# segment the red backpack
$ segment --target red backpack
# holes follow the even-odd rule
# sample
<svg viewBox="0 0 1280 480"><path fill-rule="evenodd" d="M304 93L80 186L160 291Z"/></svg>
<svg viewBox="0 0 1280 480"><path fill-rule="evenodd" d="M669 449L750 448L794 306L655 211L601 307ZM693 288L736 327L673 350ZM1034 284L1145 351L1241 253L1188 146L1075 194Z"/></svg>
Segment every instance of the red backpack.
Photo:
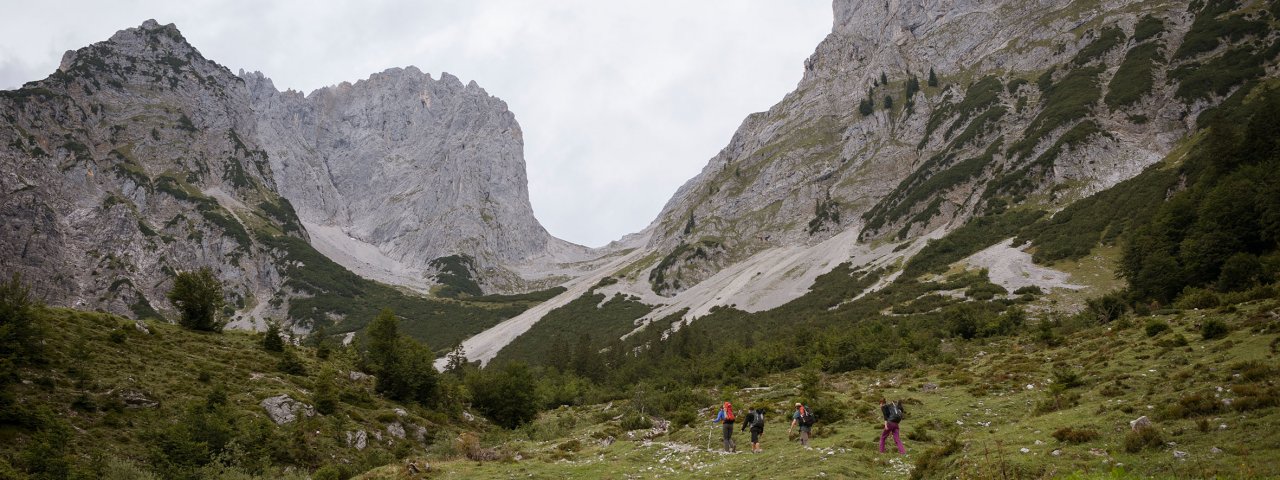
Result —
<svg viewBox="0 0 1280 480"><path fill-rule="evenodd" d="M735 416L733 412L731 404L729 402L725 402L723 407L724 409L724 421L735 421Z"/></svg>

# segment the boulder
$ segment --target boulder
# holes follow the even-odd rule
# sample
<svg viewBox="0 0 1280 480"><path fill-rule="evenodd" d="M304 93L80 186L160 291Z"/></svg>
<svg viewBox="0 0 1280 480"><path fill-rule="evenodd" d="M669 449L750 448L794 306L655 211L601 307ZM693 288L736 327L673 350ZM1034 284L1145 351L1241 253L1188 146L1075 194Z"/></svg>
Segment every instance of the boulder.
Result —
<svg viewBox="0 0 1280 480"><path fill-rule="evenodd" d="M268 415L276 424L280 425L292 422L296 420L300 414L309 417L315 416L314 407L293 399L286 394L276 396L265 398L260 404L266 411Z"/></svg>
<svg viewBox="0 0 1280 480"><path fill-rule="evenodd" d="M1152 427L1152 421L1145 415L1129 422L1132 430L1136 431L1141 429L1148 428Z"/></svg>
<svg viewBox="0 0 1280 480"><path fill-rule="evenodd" d="M406 437L406 432L404 426L399 422L393 422L386 427L387 432L393 437L402 439Z"/></svg>
<svg viewBox="0 0 1280 480"><path fill-rule="evenodd" d="M346 443L349 448L354 448L358 450L362 450L367 447L368 433L362 430L350 431L346 432Z"/></svg>
<svg viewBox="0 0 1280 480"><path fill-rule="evenodd" d="M134 409L143 408L156 408L160 403L156 400L152 399L143 392L138 390L122 390L116 393L117 397L123 402L126 408Z"/></svg>
<svg viewBox="0 0 1280 480"><path fill-rule="evenodd" d="M351 371L349 374L349 379L353 381L362 381L373 378L372 376L361 372L355 371Z"/></svg>

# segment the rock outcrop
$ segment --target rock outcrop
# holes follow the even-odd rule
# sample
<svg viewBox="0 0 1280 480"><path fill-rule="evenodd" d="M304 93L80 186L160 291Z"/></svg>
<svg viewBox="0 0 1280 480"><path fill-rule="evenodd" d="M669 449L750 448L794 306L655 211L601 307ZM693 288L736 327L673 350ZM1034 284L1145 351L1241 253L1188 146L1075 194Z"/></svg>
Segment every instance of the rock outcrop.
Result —
<svg viewBox="0 0 1280 480"><path fill-rule="evenodd" d="M279 425L290 423L297 420L301 416L311 417L315 415L314 407L293 399L287 394L280 395L266 398L260 402L260 406L264 409L271 420Z"/></svg>
<svg viewBox="0 0 1280 480"><path fill-rule="evenodd" d="M37 294L52 304L106 310L136 317L155 316L169 308L164 296L174 272L210 266L226 286L228 303L234 308L248 308L271 297L282 283L276 256L257 242L252 233L254 225L270 224L287 235L303 238L305 234L288 205L273 190L277 187L264 151L254 143L256 123L243 82L224 67L201 56L173 26L150 22L118 32L108 40L66 53L57 72L17 90L0 92L0 197L0 271L21 273Z"/></svg>
<svg viewBox="0 0 1280 480"><path fill-rule="evenodd" d="M261 72L243 73L259 126L259 141L266 149L282 195L289 199L312 235L313 244L341 264L368 277L422 289L432 283L433 259L462 254L475 260L476 273L486 290L519 290L526 283L503 266L550 255L585 254L588 250L551 237L535 218L529 201L521 129L504 101L490 95L473 81L465 85L446 72L437 80L413 67L388 69L365 80L323 88L306 95L295 91L280 92Z"/></svg>

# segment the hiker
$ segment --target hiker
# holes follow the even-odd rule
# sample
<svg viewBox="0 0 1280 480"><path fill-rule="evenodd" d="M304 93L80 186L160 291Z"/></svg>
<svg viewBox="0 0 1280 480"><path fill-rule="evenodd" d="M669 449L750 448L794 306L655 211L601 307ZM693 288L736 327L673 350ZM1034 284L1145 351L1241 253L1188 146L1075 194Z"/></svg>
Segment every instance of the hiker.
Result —
<svg viewBox="0 0 1280 480"><path fill-rule="evenodd" d="M880 437L880 453L885 453L885 440L891 433L895 443L900 454L905 454L906 452L899 435L899 424L903 417L904 411L901 405L901 401L886 404L886 400L882 398L879 403L884 420L884 428Z"/></svg>
<svg viewBox="0 0 1280 480"><path fill-rule="evenodd" d="M732 439L733 427L735 420L735 416L730 402L725 401L717 416L712 423L723 423L723 436L724 450L728 452L736 452L736 446Z"/></svg>
<svg viewBox="0 0 1280 480"><path fill-rule="evenodd" d="M764 408L758 408L753 411L749 410L742 429L745 431L749 428L751 435L752 453L758 453L762 451L759 442L760 438L763 434L765 425L764 412Z"/></svg>
<svg viewBox="0 0 1280 480"><path fill-rule="evenodd" d="M808 448L811 429L816 419L812 411L807 407L800 403L795 403L796 410L793 415L793 421L788 431L788 437L791 436L792 429L798 425L800 442L802 446Z"/></svg>

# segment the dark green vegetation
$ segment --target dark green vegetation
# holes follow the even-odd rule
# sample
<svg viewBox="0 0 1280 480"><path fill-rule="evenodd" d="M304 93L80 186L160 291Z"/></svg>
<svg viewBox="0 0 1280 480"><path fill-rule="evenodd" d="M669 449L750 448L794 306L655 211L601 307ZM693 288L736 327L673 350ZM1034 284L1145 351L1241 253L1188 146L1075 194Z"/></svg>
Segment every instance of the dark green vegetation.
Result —
<svg viewBox="0 0 1280 480"><path fill-rule="evenodd" d="M1207 135L1178 170L1187 188L1175 193L1155 211L1150 222L1129 232L1119 271L1130 283L1134 300L1152 300L1167 304L1188 287L1211 288L1221 292L1243 291L1270 280L1280 271L1280 91L1263 86L1257 97L1246 103L1233 115L1227 115L1209 127Z"/></svg>
<svg viewBox="0 0 1280 480"><path fill-rule="evenodd" d="M1160 54L1160 44L1153 42L1138 45L1129 50L1124 60L1108 85L1108 93L1105 98L1105 102L1109 108L1115 109L1124 107L1135 103L1151 91L1154 84L1154 74L1157 62L1163 60Z"/></svg>
<svg viewBox="0 0 1280 480"><path fill-rule="evenodd" d="M1114 26L1104 28L1100 31L1097 38L1078 52L1071 62L1076 65L1085 65L1097 59L1118 46L1122 44L1126 37L1121 29Z"/></svg>
<svg viewBox="0 0 1280 480"><path fill-rule="evenodd" d="M452 255L435 259L428 263L430 267L437 270L436 280L441 285L435 293L440 297L455 298L466 296L476 297L482 295L482 291L474 279L474 259L466 255Z"/></svg>
<svg viewBox="0 0 1280 480"><path fill-rule="evenodd" d="M289 318L319 326L329 325L330 315L343 317L331 329L333 333L356 331L362 328L384 308L390 308L406 320L399 328L410 336L425 342L428 348L441 352L468 336L513 316L542 300L542 296L513 296L510 301L497 297L475 302L449 299L431 299L407 294L388 286L355 275L318 252L304 241L296 237L257 232L257 240L277 252L285 261L285 286L311 296L289 300Z"/></svg>
<svg viewBox="0 0 1280 480"><path fill-rule="evenodd" d="M546 363L564 369L569 369L581 376L598 380L603 374L595 360L596 352L607 346L617 343L616 339L636 328L635 321L650 312L652 308L633 299L618 294L609 299L603 294L592 291L549 313L526 332L518 337L499 352L494 361L500 363L511 360L533 363Z"/></svg>
<svg viewBox="0 0 1280 480"><path fill-rule="evenodd" d="M215 278L211 270L206 267L193 272L181 272L176 275L173 287L167 296L180 313L179 325L195 330L220 332L226 321L220 318L224 300L221 283Z"/></svg>

